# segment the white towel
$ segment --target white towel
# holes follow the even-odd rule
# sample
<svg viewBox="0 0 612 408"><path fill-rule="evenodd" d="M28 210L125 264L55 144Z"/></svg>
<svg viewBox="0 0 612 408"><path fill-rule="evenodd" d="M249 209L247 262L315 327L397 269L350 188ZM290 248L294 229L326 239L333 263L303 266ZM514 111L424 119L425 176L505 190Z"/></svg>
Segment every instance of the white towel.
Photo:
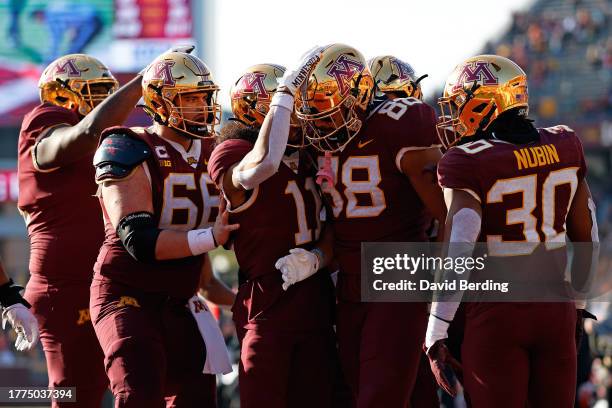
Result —
<svg viewBox="0 0 612 408"><path fill-rule="evenodd" d="M219 325L206 304L204 298L198 295L194 295L188 302L190 310L196 321L197 325L206 347L206 361L203 369L203 373L208 374L226 374L232 371L229 355Z"/></svg>

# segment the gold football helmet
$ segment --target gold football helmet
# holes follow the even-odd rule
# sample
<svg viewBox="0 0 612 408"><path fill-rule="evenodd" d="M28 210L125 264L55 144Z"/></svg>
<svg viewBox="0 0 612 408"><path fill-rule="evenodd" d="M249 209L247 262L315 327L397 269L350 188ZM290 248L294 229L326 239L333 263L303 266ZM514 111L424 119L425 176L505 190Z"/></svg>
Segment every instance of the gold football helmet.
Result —
<svg viewBox="0 0 612 408"><path fill-rule="evenodd" d="M395 57L387 55L388 56L380 56L373 58L368 61L368 65L373 76L378 91L382 93L395 93L402 97L413 97L422 100L423 96L419 82L429 75L424 75L417 78L413 69L409 64Z"/></svg>
<svg viewBox="0 0 612 408"><path fill-rule="evenodd" d="M199 138L214 137L214 128L220 124L221 118L221 107L217 102L217 96L219 88L214 82L211 72L205 64L198 58L187 53L179 52L168 52L159 56L149 65L144 73L142 82L145 111L158 123L173 128L190 136ZM186 107L183 99L187 94L205 92L207 103L197 107Z"/></svg>
<svg viewBox="0 0 612 408"><path fill-rule="evenodd" d="M115 91L119 84L110 71L100 60L84 54L70 54L58 58L46 67L41 76L38 84L41 102L46 102L72 110L76 110L80 115L85 116L99 103Z"/></svg>
<svg viewBox="0 0 612 408"><path fill-rule="evenodd" d="M460 138L474 135L478 130L484 131L502 113L514 108L521 108L520 115L528 116L528 94L526 74L517 64L506 58L495 55L480 55L468 59L456 66L447 80L444 90L444 94L438 101L441 111L437 126L438 135L441 141L447 148L457 143Z"/></svg>
<svg viewBox="0 0 612 408"><path fill-rule="evenodd" d="M283 75L285 71L284 67L272 64L258 64L247 69L234 84L230 90L231 104L232 111L235 117L248 125L256 127L260 127L269 109L270 102L278 86L278 81Z"/></svg>
<svg viewBox="0 0 612 408"><path fill-rule="evenodd" d="M321 54L320 61L313 66L306 84L296 94L296 113L301 122L304 134L315 147L323 151L332 152L341 150L357 134L361 127L365 112L372 99L374 84L373 79L363 55L352 47L342 44L332 44L324 49Z"/></svg>

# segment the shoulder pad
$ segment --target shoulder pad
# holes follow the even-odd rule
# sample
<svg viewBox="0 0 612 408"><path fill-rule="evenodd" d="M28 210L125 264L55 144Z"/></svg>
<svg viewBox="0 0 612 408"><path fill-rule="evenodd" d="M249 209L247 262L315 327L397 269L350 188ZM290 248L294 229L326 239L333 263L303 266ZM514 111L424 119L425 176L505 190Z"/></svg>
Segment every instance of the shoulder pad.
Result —
<svg viewBox="0 0 612 408"><path fill-rule="evenodd" d="M100 144L94 156L93 163L96 169L95 180L99 183L109 180L116 180L125 178L139 165L151 155L150 147L133 132L129 129L121 128L115 128L102 135Z"/></svg>

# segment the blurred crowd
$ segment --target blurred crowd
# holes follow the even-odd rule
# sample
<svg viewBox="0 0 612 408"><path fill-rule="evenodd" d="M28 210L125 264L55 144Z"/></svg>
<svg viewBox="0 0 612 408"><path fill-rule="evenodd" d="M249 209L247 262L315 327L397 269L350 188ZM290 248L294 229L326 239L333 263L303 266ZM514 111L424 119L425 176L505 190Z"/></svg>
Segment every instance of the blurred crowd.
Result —
<svg viewBox="0 0 612 408"><path fill-rule="evenodd" d="M485 52L498 54L513 59L529 73L530 98L537 103L532 105L533 113L546 122L553 123L561 118L580 121L602 119L612 112L612 34L610 27L612 20L612 3L607 0L544 0L535 4L532 9L526 12L517 12L513 14L510 29L497 40L488 42L485 47Z"/></svg>

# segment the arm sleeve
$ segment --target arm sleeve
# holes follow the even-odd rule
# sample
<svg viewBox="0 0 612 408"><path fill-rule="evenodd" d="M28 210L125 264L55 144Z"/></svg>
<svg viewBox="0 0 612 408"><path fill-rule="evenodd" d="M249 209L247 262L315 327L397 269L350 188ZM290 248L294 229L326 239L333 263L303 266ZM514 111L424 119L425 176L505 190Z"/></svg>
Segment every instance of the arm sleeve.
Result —
<svg viewBox="0 0 612 408"><path fill-rule="evenodd" d="M446 188L466 191L481 203L483 202L483 191L475 170L476 162L467 153L463 153L458 147L452 147L440 160L437 167L438 175L438 182L442 188Z"/></svg>
<svg viewBox="0 0 612 408"><path fill-rule="evenodd" d="M234 179L239 182L241 186L247 190L251 190L277 172L284 153L286 148L290 127L291 110L285 108L280 106L271 106L272 121L269 135L264 142L264 146L259 145L260 142L256 143L252 153L251 152L245 156L234 170ZM265 152L263 159L259 160L262 148ZM262 137L262 129L258 138Z"/></svg>
<svg viewBox="0 0 612 408"><path fill-rule="evenodd" d="M422 150L441 146L436 131L436 117L435 112L432 107L425 103L414 98L401 98L386 102L378 112L379 115L386 115L393 119L398 118L392 121L386 120L392 127L384 134L388 135L386 142L391 156L395 162L397 168L401 171L400 163L406 151ZM404 114L402 110L405 109Z"/></svg>

